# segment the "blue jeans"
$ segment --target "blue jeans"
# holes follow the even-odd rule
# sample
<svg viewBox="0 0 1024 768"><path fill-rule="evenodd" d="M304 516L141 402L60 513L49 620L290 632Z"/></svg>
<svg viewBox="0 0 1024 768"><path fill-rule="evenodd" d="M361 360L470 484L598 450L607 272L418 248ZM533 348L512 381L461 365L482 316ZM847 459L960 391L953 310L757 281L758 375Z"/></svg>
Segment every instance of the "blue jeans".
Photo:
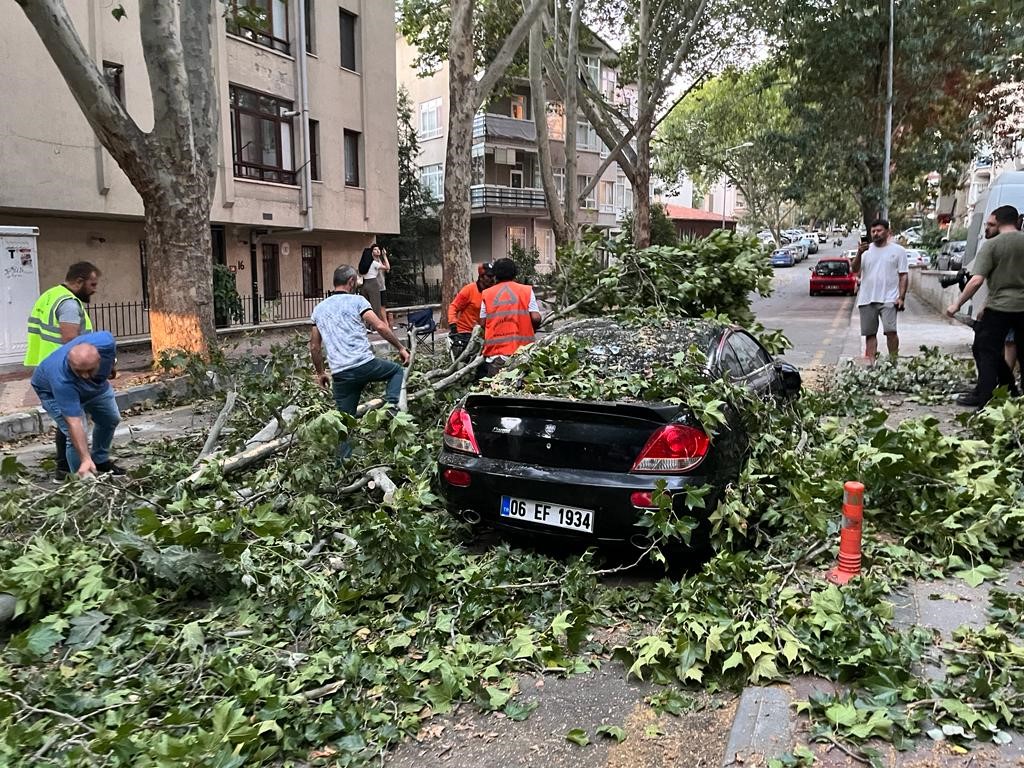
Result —
<svg viewBox="0 0 1024 768"><path fill-rule="evenodd" d="M110 449L116 428L120 422L120 415L112 388L108 391L80 404L82 409L93 421L91 456L94 463L101 464L110 461ZM38 393L43 407L55 422L58 428L67 438L66 456L70 472L77 472L81 461L71 439L68 426L55 399Z"/></svg>
<svg viewBox="0 0 1024 768"><path fill-rule="evenodd" d="M355 415L362 392L367 383L387 380L385 399L389 404L398 404L404 373L403 367L395 362L378 358L375 358L361 365L333 374L333 394L337 409L344 413ZM339 446L339 458L346 458L351 452L351 445L346 441Z"/></svg>

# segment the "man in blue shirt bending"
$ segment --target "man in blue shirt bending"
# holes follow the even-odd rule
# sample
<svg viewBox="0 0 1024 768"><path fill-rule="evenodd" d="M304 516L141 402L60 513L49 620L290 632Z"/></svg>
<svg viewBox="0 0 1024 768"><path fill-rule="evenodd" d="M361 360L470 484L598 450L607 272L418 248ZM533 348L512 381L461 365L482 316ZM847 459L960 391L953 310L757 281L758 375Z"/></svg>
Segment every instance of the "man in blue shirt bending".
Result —
<svg viewBox="0 0 1024 768"><path fill-rule="evenodd" d="M68 439L67 456L70 470L82 477L100 472L125 473L110 460L109 451L120 416L110 379L114 370L116 358L116 346L114 338L108 331L82 334L49 355L35 370L30 381L43 407ZM91 453L86 435L84 418L87 413L94 422Z"/></svg>

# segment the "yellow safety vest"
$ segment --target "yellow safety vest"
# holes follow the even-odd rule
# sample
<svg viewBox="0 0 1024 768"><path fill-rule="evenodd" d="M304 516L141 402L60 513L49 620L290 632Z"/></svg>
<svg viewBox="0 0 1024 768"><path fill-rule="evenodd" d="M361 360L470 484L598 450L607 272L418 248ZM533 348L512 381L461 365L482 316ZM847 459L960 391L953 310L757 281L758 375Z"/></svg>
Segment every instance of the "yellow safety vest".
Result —
<svg viewBox="0 0 1024 768"><path fill-rule="evenodd" d="M37 366L47 357L62 345L60 326L57 316L58 307L66 300L78 301L84 320L81 333L92 331L92 322L82 302L62 283L44 292L35 303L28 321L27 348L23 364L32 367Z"/></svg>

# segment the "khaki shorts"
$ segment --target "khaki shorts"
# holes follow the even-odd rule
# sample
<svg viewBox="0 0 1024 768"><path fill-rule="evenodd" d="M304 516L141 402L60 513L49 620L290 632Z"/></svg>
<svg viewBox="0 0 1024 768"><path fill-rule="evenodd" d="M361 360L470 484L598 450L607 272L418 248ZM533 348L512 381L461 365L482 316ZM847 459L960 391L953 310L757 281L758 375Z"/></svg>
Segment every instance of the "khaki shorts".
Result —
<svg viewBox="0 0 1024 768"><path fill-rule="evenodd" d="M870 337L877 335L879 323L880 318L884 334L897 333L897 311L894 303L875 303L859 306L860 328L861 336Z"/></svg>

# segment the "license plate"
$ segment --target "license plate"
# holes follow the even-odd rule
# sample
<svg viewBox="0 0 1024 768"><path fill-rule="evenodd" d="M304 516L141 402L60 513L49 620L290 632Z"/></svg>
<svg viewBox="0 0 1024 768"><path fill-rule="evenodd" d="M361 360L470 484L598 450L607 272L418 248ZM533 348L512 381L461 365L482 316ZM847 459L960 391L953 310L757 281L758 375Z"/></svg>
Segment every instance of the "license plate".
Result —
<svg viewBox="0 0 1024 768"><path fill-rule="evenodd" d="M556 504L512 497L503 496L501 500L500 515L509 519L591 533L593 532L593 518L594 514L592 510L568 507Z"/></svg>

